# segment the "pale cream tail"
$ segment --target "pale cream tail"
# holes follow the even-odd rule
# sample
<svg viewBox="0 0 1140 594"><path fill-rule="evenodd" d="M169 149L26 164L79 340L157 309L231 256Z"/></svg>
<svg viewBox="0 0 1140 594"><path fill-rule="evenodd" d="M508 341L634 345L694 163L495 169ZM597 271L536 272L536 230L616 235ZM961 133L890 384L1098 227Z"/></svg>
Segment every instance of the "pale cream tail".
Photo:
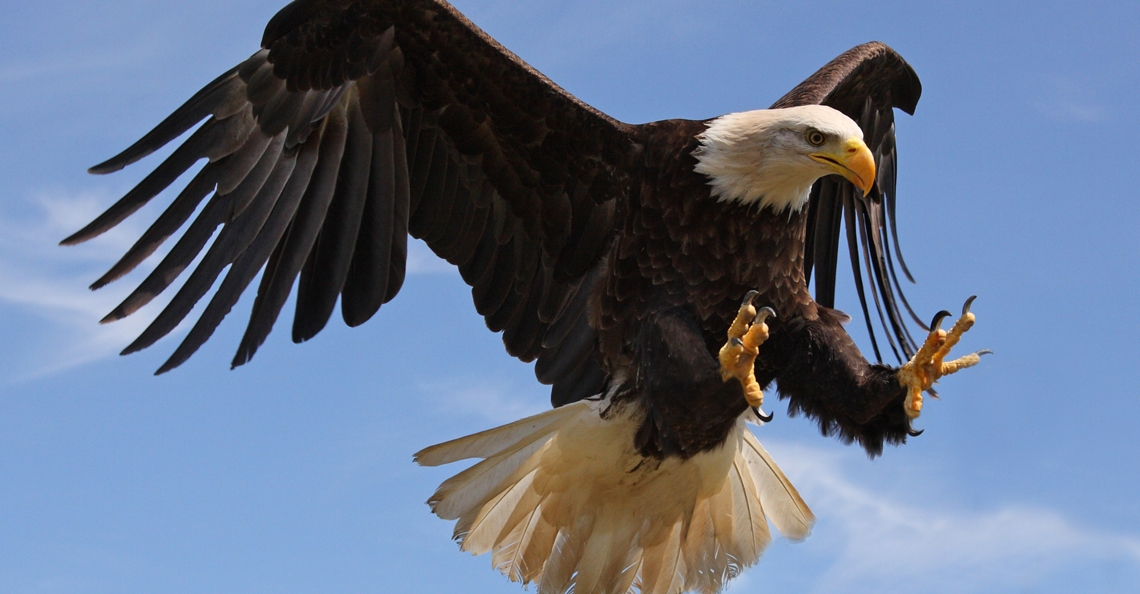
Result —
<svg viewBox="0 0 1140 594"><path fill-rule="evenodd" d="M635 591L644 594L674 594L687 591L716 592L743 568L755 563L770 540L769 521L788 539L806 538L814 519L806 504L740 418L722 448L686 459L645 459L632 448L639 414L612 411L603 419L604 401L578 402L504 426L431 447L415 454L418 463L433 466L475 457L485 459L443 483L428 502L440 518L458 520L454 534L463 550L476 554L492 552L493 566L513 581L538 584L540 594L560 594L573 589L576 594L622 594Z"/></svg>

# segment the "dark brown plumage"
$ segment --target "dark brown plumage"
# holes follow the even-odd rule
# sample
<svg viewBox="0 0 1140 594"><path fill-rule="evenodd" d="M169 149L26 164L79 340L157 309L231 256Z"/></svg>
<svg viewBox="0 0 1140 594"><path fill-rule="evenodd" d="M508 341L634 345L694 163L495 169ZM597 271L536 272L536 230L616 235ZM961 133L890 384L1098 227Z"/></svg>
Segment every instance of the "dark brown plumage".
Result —
<svg viewBox="0 0 1140 594"><path fill-rule="evenodd" d="M650 372L674 355L647 344L703 344L708 352L687 355L691 382L631 379L623 375L631 398L644 399L650 412L637 443L645 454L688 456L716 445L745 405L737 385L710 383L706 372L744 293L759 289L758 303L776 309L772 338L756 362L762 386L775 380L792 408L818 419L824 432L859 441L872 454L906 437L907 420L890 406L904 397L891 369L865 362L832 313L840 231L844 228L865 316L874 336L862 275L867 273L873 299L896 355L914 353L894 265L904 267L894 234L895 186L893 107L912 113L921 91L915 72L883 43L864 44L841 55L778 101L773 107L822 104L837 108L860 125L880 171L875 189L866 197L837 175L818 180L807 208L788 213L716 201L693 156L708 122L672 120L641 125L622 124L580 102L493 41L445 2L434 0L387 1L299 0L286 6L266 27L262 50L211 83L138 143L90 171L107 174L140 160L204 119L206 123L122 200L63 244L81 243L120 223L202 158L211 160L122 260L92 286L97 289L129 272L186 222L202 200L215 193L163 261L107 320L128 316L167 288L205 247L217 226L222 230L167 308L124 353L147 347L176 327L228 266L229 270L207 308L160 373L182 364L212 333L256 275L265 270L251 317L233 364L248 363L269 334L294 284L298 289L292 339L305 342L325 327L339 299L346 324L362 325L402 287L409 233L459 268L489 329L502 332L507 352L524 361L535 361L538 379L551 385L556 407L600 393L630 367ZM718 414L691 416L692 391L715 393ZM806 287L814 272L815 300Z"/></svg>

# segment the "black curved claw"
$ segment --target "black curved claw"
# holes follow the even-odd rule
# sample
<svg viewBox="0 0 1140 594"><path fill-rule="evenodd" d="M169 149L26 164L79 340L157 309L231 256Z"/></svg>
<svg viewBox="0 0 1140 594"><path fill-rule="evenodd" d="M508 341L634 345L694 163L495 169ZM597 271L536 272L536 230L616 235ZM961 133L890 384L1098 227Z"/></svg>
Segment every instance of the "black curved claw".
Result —
<svg viewBox="0 0 1140 594"><path fill-rule="evenodd" d="M743 341L739 338L733 338L729 341L733 346L740 347L744 345Z"/></svg>
<svg viewBox="0 0 1140 594"><path fill-rule="evenodd" d="M930 325L930 332L935 332L939 330L942 322L948 317L952 315L948 310L942 310L935 315Z"/></svg>
<svg viewBox="0 0 1140 594"><path fill-rule="evenodd" d="M777 317L775 312L771 307L767 307L767 306L760 309L755 316L753 321L753 325L765 322L766 319L770 317L773 318Z"/></svg>
<svg viewBox="0 0 1140 594"><path fill-rule="evenodd" d="M980 357L986 355L991 355L995 353L992 350L988 349L984 349L976 352L974 354Z"/></svg>
<svg viewBox="0 0 1140 594"><path fill-rule="evenodd" d="M915 430L911 424L912 420L908 418L906 423L907 425L907 434L911 437L917 437L923 434L925 430Z"/></svg>
<svg viewBox="0 0 1140 594"><path fill-rule="evenodd" d="M751 305L756 296L760 293L755 290L750 290L745 296L742 301L741 307Z"/></svg>
<svg viewBox="0 0 1140 594"><path fill-rule="evenodd" d="M774 412L770 413L766 416L763 415L761 409L758 407L751 407L759 420L765 423L770 423L774 418Z"/></svg>
<svg viewBox="0 0 1140 594"><path fill-rule="evenodd" d="M977 297L976 295L969 297L963 306L962 311L963 316L970 312L972 304Z"/></svg>

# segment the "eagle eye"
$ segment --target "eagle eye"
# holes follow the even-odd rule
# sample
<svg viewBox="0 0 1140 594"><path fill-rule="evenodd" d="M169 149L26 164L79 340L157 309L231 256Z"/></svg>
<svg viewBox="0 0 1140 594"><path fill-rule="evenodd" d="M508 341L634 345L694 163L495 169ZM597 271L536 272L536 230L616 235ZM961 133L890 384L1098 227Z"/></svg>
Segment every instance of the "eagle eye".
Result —
<svg viewBox="0 0 1140 594"><path fill-rule="evenodd" d="M809 127L805 134L805 138L810 145L817 147L822 146L826 141L826 136L823 132Z"/></svg>

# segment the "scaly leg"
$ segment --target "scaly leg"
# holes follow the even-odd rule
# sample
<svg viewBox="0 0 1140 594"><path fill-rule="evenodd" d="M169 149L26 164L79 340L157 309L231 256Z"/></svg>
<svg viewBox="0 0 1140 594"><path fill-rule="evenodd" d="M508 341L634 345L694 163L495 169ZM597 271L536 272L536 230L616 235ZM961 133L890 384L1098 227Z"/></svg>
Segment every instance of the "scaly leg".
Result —
<svg viewBox="0 0 1140 594"><path fill-rule="evenodd" d="M759 292L750 291L745 297L736 317L727 333L727 340L719 353L722 380L727 381L734 378L740 382L749 405L756 409L759 417L764 418L758 409L763 403L763 394L755 376L754 364L761 344L766 341L769 335L765 320L769 317L775 317L775 312L767 306L758 311L751 302Z"/></svg>
<svg viewBox="0 0 1140 594"><path fill-rule="evenodd" d="M922 392L929 390L935 381L944 376L978 364L982 355L992 353L986 349L948 362L943 361L951 350L959 341L962 335L972 327L976 317L969 310L975 297L970 297L963 306L962 315L948 332L939 328L941 322L951 314L945 311L938 313L931 325L932 330L919 350L910 361L898 369L899 382L909 389L904 405L904 410L910 419L918 418L923 404Z"/></svg>

